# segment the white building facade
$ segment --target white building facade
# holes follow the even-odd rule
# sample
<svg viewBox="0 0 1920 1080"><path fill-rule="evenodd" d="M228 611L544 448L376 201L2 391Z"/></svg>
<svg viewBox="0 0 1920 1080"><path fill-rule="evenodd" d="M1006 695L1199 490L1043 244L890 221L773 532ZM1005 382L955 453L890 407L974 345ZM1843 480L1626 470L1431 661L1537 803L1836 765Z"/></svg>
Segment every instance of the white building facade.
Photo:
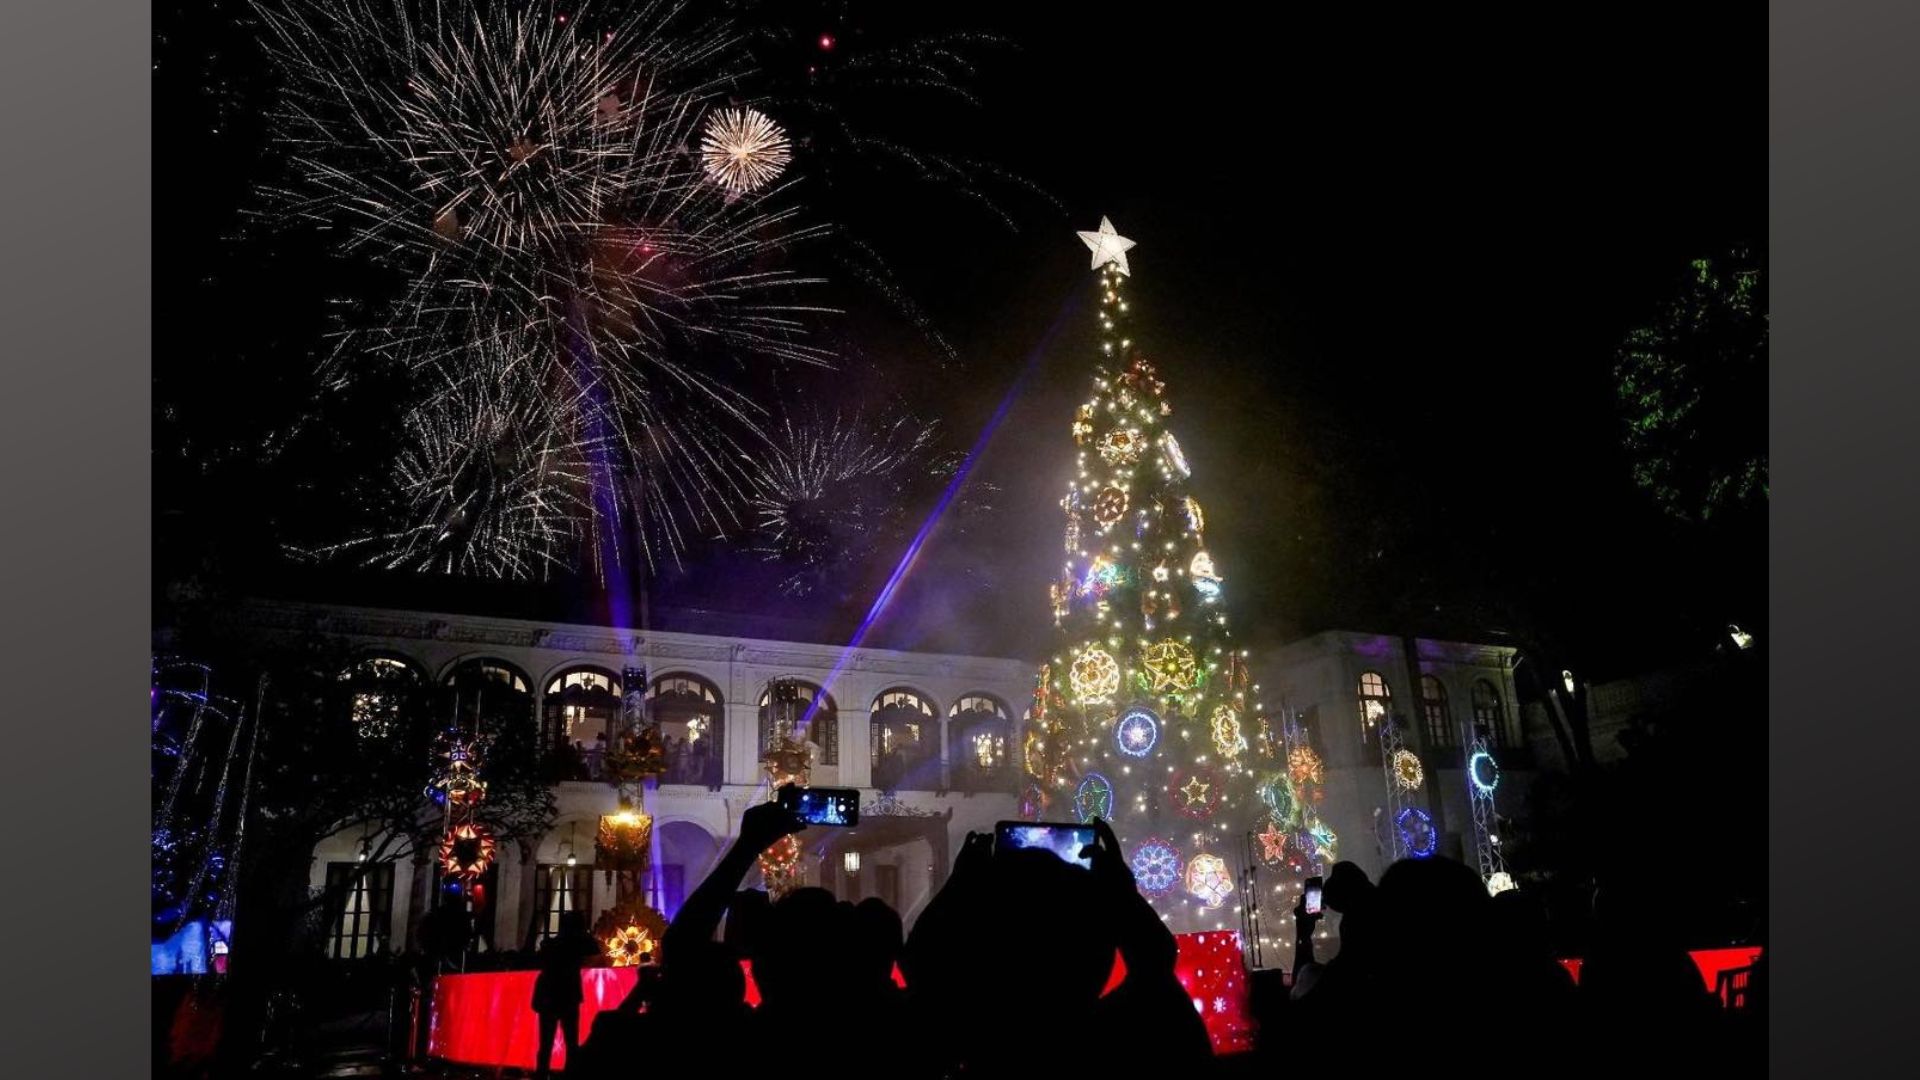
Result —
<svg viewBox="0 0 1920 1080"><path fill-rule="evenodd" d="M1492 822L1484 842L1475 827L1468 757L1477 732L1499 768L1491 799L1499 818L1517 818L1533 774L1532 730L1517 702L1513 670L1517 650L1507 647L1329 630L1252 659L1266 705L1276 716L1285 710L1305 725L1326 766L1326 799L1318 812L1339 836L1338 858L1358 863L1375 882L1397 853L1396 808L1414 807L1430 816L1437 830L1437 853L1473 866L1480 863L1482 842L1499 849L1498 825ZM1383 758L1383 726L1388 717L1397 718L1400 743L1419 758L1425 781L1417 787L1396 789ZM1481 765L1483 784L1490 773Z"/></svg>
<svg viewBox="0 0 1920 1080"><path fill-rule="evenodd" d="M542 838L501 845L488 885L490 912L479 928L492 949L528 948L554 927L560 910L580 910L591 920L615 902L612 887L592 867L598 819L617 810L613 787L596 780L596 735L636 672L645 671L649 710L670 740L669 772L649 797L656 838L657 905L671 915L736 835L742 812L768 796L760 758L774 732L778 710L767 708L775 682L795 683L820 706L806 735L812 754L811 784L861 789L862 823L854 829L815 828L803 835L803 880L849 899L879 896L910 924L941 884L964 836L1016 816L1018 719L1031 696L1035 668L1029 661L757 639L323 605L255 602L240 616L251 633L316 635L346 645L364 662L405 666L415 677L441 683L474 668L527 697L544 734L576 747L577 770L555 780L558 817ZM418 945L423 920L434 905L437 869L424 852L371 873L330 916L325 951L341 958ZM310 887L350 874L366 838L349 830L325 839L313 852Z"/></svg>

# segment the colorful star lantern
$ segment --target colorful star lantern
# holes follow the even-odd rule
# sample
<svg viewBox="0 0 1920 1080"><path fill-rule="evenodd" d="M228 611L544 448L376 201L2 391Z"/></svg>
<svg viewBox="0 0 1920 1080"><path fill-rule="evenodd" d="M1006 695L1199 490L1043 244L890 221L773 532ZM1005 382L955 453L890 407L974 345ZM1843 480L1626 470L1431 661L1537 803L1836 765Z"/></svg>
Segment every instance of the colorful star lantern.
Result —
<svg viewBox="0 0 1920 1080"><path fill-rule="evenodd" d="M1123 517L1128 507L1127 491L1117 487L1109 486L1100 491L1093 502L1093 513L1095 521L1104 528L1113 525Z"/></svg>
<svg viewBox="0 0 1920 1080"><path fill-rule="evenodd" d="M1144 893L1159 894L1169 891L1181 878L1180 857L1178 851L1165 840L1153 838L1141 843L1135 850L1130 863L1137 885Z"/></svg>
<svg viewBox="0 0 1920 1080"><path fill-rule="evenodd" d="M474 822L456 825L443 837L438 852L441 869L448 876L471 882L483 876L494 860L496 849L496 841L487 826Z"/></svg>
<svg viewBox="0 0 1920 1080"><path fill-rule="evenodd" d="M630 924L617 931L604 942L612 967L637 966L656 951L656 943L651 934L644 928L636 924Z"/></svg>
<svg viewBox="0 0 1920 1080"><path fill-rule="evenodd" d="M1269 821L1265 830L1256 835L1262 847L1261 859L1269 865L1278 865L1285 859L1287 834L1279 829L1275 822Z"/></svg>
<svg viewBox="0 0 1920 1080"><path fill-rule="evenodd" d="M1074 800L1076 811L1081 822L1091 822L1094 818L1109 819L1112 815L1113 786L1106 777L1098 773L1090 773L1083 778L1076 789Z"/></svg>
<svg viewBox="0 0 1920 1080"><path fill-rule="evenodd" d="M1120 689L1121 676L1118 664L1112 655L1100 649L1089 649L1074 660L1069 673L1069 680L1077 702L1082 704L1106 702Z"/></svg>
<svg viewBox="0 0 1920 1080"><path fill-rule="evenodd" d="M1312 845L1313 855L1316 861L1329 864L1337 860L1337 836L1331 826L1316 818L1306 829L1306 834Z"/></svg>
<svg viewBox="0 0 1920 1080"><path fill-rule="evenodd" d="M1219 797L1219 784L1213 773L1207 770L1197 770L1190 773L1176 773L1174 781L1169 785L1169 790L1174 796L1181 811L1189 816L1202 819L1211 815L1217 805Z"/></svg>
<svg viewBox="0 0 1920 1080"><path fill-rule="evenodd" d="M1109 464L1130 464L1137 460L1142 450L1143 440L1137 428L1117 428L1109 433L1101 443L1100 452L1102 459Z"/></svg>
<svg viewBox="0 0 1920 1080"><path fill-rule="evenodd" d="M1197 662L1191 649L1180 641L1166 640L1150 645L1142 655L1142 669L1147 678L1150 690L1155 693L1179 693L1193 688L1197 675Z"/></svg>
<svg viewBox="0 0 1920 1080"><path fill-rule="evenodd" d="M1213 854L1199 854L1189 862L1185 876L1186 891L1209 908L1217 908L1224 905L1228 896L1233 892L1232 876L1224 860Z"/></svg>
<svg viewBox="0 0 1920 1080"><path fill-rule="evenodd" d="M1324 783L1324 765L1322 759L1312 747L1302 745L1292 748L1288 753L1288 763L1290 777L1296 785L1319 784Z"/></svg>

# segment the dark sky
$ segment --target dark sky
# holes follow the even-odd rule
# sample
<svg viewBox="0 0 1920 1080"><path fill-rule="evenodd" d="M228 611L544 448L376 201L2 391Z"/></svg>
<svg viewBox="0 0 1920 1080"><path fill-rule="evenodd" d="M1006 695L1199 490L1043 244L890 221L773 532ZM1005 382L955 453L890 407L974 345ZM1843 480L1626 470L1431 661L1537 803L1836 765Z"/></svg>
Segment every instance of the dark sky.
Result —
<svg viewBox="0 0 1920 1080"><path fill-rule="evenodd" d="M1066 426L1090 376L1087 251L1072 234L1107 216L1139 245L1131 254L1138 335L1167 380L1239 634L1263 644L1330 627L1488 635L1507 628L1550 639L1600 673L1661 662L1716 623L1764 619L1764 522L1687 529L1665 521L1630 484L1612 397L1612 350L1673 286L1688 259L1766 240L1765 28L1759 9L1732 20L1681 5L1501 13L1438 7L1408 13L1298 5L1124 6L1077 2L1025 4L794 6L796 28L815 16L852 44L895 32L876 17L992 32L1006 39L974 79L982 107L890 116L1032 179L1059 202L1004 193L1017 233L961 200L915 189L864 209L858 227L884 245L903 285L958 348L961 363L947 368L880 306L855 304L833 330L904 382L925 364L950 440L966 446L1022 371L1034 367L975 475L1000 487L991 528L959 540L938 531L883 631L891 644L949 644L1023 656L1048 646L1045 585L1058 560L1058 497L1073 453ZM156 165L156 211L183 199L171 228L161 212L160 252L219 265L216 235L239 197L163 143ZM157 76L156 125L201 148L206 107ZM188 337L162 304L156 374L163 389ZM297 341L317 316L283 294L267 322ZM162 13L162 56L205 51L187 25ZM257 173L258 147L217 141L233 178ZM208 304L259 306L202 289L171 306L175 319ZM985 599L965 571L991 566Z"/></svg>

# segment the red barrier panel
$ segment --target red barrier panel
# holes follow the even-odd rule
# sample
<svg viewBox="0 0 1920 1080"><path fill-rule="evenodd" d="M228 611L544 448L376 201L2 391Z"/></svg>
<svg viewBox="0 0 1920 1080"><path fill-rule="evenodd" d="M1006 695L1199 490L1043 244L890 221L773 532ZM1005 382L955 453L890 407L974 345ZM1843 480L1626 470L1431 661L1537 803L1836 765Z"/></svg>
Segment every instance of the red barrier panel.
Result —
<svg viewBox="0 0 1920 1080"><path fill-rule="evenodd" d="M440 976L436 981L429 1045L430 1056L458 1063L483 1066L534 1068L539 1028L531 1006L534 970ZM1252 1024L1247 1009L1247 979L1237 933L1180 934L1175 973L1204 1021L1217 1054L1234 1053L1251 1048ZM590 1034L595 1015L617 1006L637 982L637 968L590 968L582 971L581 1036ZM748 965L743 963L747 976L747 1002L758 1005L759 995ZM1115 970L1106 989L1110 990L1124 979L1125 968L1116 955ZM553 1067L564 1068L564 1048L556 1037ZM905 986L896 968L895 982Z"/></svg>

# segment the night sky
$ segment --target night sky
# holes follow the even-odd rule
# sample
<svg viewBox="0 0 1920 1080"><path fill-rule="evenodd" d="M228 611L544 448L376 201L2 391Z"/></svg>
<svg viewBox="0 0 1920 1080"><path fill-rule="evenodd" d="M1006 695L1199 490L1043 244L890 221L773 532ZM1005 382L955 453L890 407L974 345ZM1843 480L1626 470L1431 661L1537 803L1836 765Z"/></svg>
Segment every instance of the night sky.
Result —
<svg viewBox="0 0 1920 1080"><path fill-rule="evenodd" d="M1705 527L1668 522L1631 482L1613 397L1613 350L1672 290L1688 260L1766 243L1765 27L1758 9L1735 20L1681 8L1530 11L1523 16L1447 8L1392 15L1291 5L1150 7L1064 2L1014 5L790 5L779 14L800 41L813 21L843 49L908 30L985 30L1008 45L983 51L976 110L889 100L876 120L1030 178L1050 199L1001 184L994 197L1018 229L952 192L903 183L891 199L862 198L848 227L884 250L901 285L957 350L949 361L888 304L849 288L824 332L872 382L796 374L783 394L889 400L880 383L941 423L950 446L967 447L1023 371L1027 378L974 475L997 509L962 535L938 528L875 642L1034 657L1050 643L1045 586L1057 566L1060 494L1074 456L1067 423L1089 387L1092 274L1075 232L1108 217L1139 245L1130 254L1137 334L1167 381L1238 635L1258 646L1329 628L1548 641L1601 678L1696 652L1729 620L1764 630L1765 513ZM162 564L192 565L214 550L238 588L300 592L314 580L276 561L277 542L327 485L325 462L378 454L366 433L343 428L269 468L256 461L296 427L315 341L352 275L295 239L244 226L249 187L272 172L254 114L268 86L221 8L156 12L156 247L179 272L158 274L155 476ZM579 581L507 590L354 576L361 597L473 606L588 617L604 608ZM755 610L765 585L723 551L705 551L652 585L663 604ZM842 625L859 615L897 556L889 553L806 602L764 605Z"/></svg>

